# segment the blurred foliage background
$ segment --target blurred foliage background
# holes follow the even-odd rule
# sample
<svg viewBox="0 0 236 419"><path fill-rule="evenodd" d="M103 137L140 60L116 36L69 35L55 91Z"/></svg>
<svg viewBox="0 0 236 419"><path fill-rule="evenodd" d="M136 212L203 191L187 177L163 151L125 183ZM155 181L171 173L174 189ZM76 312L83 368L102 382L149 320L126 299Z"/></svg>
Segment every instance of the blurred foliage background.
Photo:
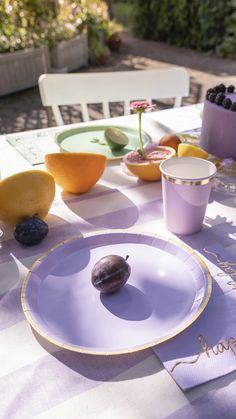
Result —
<svg viewBox="0 0 236 419"><path fill-rule="evenodd" d="M109 20L107 2L103 0L0 0L0 53L12 52L28 48L36 48L43 44L50 48L57 43L64 40L68 40L83 32L87 32L90 50L91 60L95 61L100 57L110 55L108 39L114 34L120 31L121 27L115 20Z"/></svg>
<svg viewBox="0 0 236 419"><path fill-rule="evenodd" d="M42 44L52 47L55 43L75 37L79 33L86 31L88 35L91 61L99 63L108 57L111 49L108 41L110 37L122 30L122 26L117 23L118 21L131 31L137 37L163 42L207 52L225 58L236 59L236 0L0 0L0 53L12 52L22 49L36 47ZM111 15L111 9L115 18Z"/></svg>
<svg viewBox="0 0 236 419"><path fill-rule="evenodd" d="M133 33L141 38L154 40L173 44L181 47L185 47L207 52L212 53L222 58L236 58L236 0L144 0L132 0L133 7L132 24Z"/></svg>

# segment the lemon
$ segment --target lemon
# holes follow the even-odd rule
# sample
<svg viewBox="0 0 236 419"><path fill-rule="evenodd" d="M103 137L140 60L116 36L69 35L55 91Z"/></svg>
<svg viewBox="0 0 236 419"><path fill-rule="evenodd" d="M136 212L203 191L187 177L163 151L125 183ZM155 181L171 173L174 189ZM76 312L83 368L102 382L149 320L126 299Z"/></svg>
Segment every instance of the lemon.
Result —
<svg viewBox="0 0 236 419"><path fill-rule="evenodd" d="M208 153L204 150L201 148L194 145L185 143L181 143L178 147L178 157L196 157L204 159L207 159L208 157Z"/></svg>
<svg viewBox="0 0 236 419"><path fill-rule="evenodd" d="M45 218L52 204L55 194L55 182L52 176L47 172L40 170L28 170L30 171L21 172L3 179L0 183L0 220L11 225L15 225L27 218L34 216L36 216L41 219Z"/></svg>

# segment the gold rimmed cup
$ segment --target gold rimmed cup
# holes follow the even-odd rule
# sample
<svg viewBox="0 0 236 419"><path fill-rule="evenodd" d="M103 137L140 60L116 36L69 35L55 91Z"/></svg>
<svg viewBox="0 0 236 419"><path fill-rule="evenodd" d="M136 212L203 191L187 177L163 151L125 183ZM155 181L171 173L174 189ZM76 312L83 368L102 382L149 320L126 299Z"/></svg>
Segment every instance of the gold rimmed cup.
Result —
<svg viewBox="0 0 236 419"><path fill-rule="evenodd" d="M212 186L212 180L216 173L216 166L211 162L207 160L194 157L185 157L167 160L161 163L160 168L162 175L162 188L163 202L164 218L166 226L171 232L178 234L193 234L201 230Z"/></svg>

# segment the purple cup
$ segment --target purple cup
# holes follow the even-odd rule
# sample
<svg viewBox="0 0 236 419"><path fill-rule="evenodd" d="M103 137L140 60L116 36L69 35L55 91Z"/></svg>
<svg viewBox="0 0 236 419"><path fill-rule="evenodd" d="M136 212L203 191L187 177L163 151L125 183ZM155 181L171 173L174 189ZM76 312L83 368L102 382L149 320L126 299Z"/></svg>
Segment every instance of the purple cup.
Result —
<svg viewBox="0 0 236 419"><path fill-rule="evenodd" d="M160 168L162 175L162 189L164 216L166 227L173 233L186 235L196 233L201 230L205 213L209 199L212 184L212 180L216 173L216 166L211 162L207 160L193 157L188 157L178 158L179 157L165 160L161 163Z"/></svg>

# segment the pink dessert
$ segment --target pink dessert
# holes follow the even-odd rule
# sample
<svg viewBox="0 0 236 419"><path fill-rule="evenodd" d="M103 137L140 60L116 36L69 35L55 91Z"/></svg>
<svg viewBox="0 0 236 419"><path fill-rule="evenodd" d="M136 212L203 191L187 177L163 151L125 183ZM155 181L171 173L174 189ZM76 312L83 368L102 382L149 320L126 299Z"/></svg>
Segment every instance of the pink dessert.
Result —
<svg viewBox="0 0 236 419"><path fill-rule="evenodd" d="M232 158L236 161L236 93L233 85L226 88L223 84L208 90L205 102L204 103L201 132L200 141L200 147L204 149L208 152L220 158Z"/></svg>

